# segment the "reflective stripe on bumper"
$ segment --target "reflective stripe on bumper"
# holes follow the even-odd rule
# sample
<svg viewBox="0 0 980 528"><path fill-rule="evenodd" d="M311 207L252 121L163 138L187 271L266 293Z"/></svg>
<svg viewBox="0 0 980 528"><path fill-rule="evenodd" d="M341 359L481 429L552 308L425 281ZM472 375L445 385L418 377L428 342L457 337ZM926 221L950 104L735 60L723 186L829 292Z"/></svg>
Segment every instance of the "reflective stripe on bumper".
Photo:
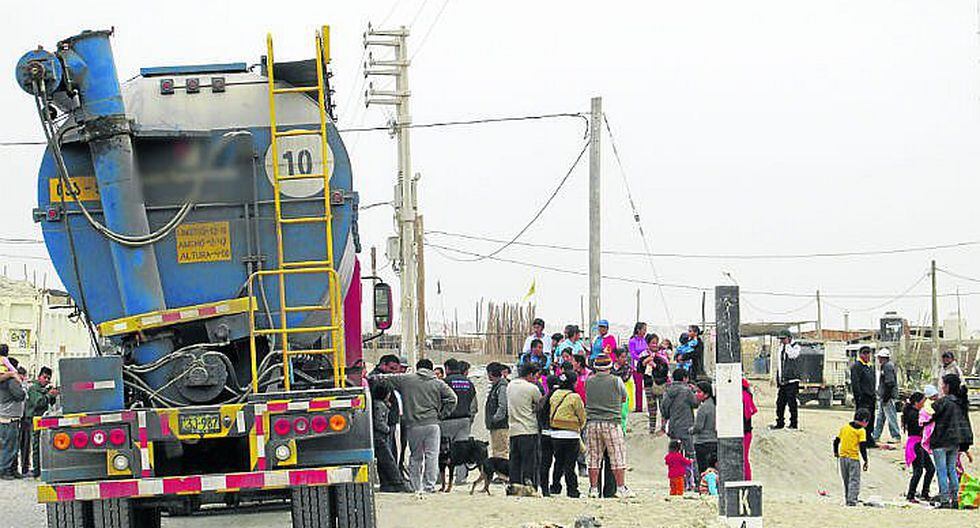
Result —
<svg viewBox="0 0 980 528"><path fill-rule="evenodd" d="M204 475L101 481L51 485L43 484L38 486L38 502L43 503L120 498L146 498L166 495L187 494L199 494L203 492L216 492L220 493L247 490L280 489L286 487L368 482L368 465L351 465L318 468L236 473L217 475Z"/></svg>

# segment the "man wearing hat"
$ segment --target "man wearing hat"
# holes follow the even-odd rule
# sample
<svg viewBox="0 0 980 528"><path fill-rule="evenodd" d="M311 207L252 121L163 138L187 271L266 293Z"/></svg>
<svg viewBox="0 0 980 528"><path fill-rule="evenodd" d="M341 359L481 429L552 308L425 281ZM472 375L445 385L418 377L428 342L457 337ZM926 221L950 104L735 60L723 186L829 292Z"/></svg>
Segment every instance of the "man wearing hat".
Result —
<svg viewBox="0 0 980 528"><path fill-rule="evenodd" d="M900 443L901 437L896 408L896 402L899 397L896 367L890 360L890 351L887 347L877 351L879 370L879 377L877 389L878 404L880 411L875 421L873 435L873 439L876 444L880 440L886 419L892 443Z"/></svg>
<svg viewBox="0 0 980 528"><path fill-rule="evenodd" d="M955 374L963 381L963 371L958 365L953 352L948 350L942 353L940 369L937 377L936 384L938 386L944 376L948 374Z"/></svg>
<svg viewBox="0 0 980 528"><path fill-rule="evenodd" d="M599 492L598 483L604 455L608 454L609 462L616 484L616 497L623 498L635 496L625 485L626 457L626 442L622 424L623 403L627 400L628 395L626 387L621 378L611 375L612 361L610 356L604 354L597 357L594 362L595 374L586 381L586 434L588 454L588 469L590 485L589 498L598 498Z"/></svg>
<svg viewBox="0 0 980 528"><path fill-rule="evenodd" d="M604 319L600 319L597 323L598 334L595 338L592 344L591 352L588 359L591 365L599 356L604 354L611 357L611 353L617 348L617 342L614 336L609 333L609 322Z"/></svg>
<svg viewBox="0 0 980 528"><path fill-rule="evenodd" d="M776 429L781 429L785 427L785 410L788 405L790 414L789 429L798 429L798 396L801 377L801 367L800 363L801 347L793 341L792 333L788 330L782 330L779 334L780 345L777 356L779 360L777 375L777 380L778 391L776 405L776 422L771 428Z"/></svg>
<svg viewBox="0 0 980 528"><path fill-rule="evenodd" d="M867 426L866 447L871 448L876 447L873 431L875 421L876 393L876 377L875 368L871 358L873 350L867 346L863 346L859 350L857 359L852 366L850 374L851 382L851 388L856 409L866 408L870 413L870 419Z"/></svg>

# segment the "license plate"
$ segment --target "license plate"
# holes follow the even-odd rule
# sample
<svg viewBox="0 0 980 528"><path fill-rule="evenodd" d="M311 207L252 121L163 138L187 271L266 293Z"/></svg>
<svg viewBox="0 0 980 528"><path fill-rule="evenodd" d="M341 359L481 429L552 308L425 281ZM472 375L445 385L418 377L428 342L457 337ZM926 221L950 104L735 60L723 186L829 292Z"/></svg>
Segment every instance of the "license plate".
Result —
<svg viewBox="0 0 980 528"><path fill-rule="evenodd" d="M213 414L190 414L178 416L178 430L180 435L197 434L211 434L221 432L220 414L215 413Z"/></svg>

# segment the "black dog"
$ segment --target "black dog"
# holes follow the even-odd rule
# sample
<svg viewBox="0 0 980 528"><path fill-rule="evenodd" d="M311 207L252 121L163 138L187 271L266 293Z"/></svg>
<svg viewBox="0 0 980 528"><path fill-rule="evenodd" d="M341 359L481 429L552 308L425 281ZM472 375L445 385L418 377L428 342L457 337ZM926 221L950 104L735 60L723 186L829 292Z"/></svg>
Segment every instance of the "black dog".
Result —
<svg viewBox="0 0 980 528"><path fill-rule="evenodd" d="M483 483L483 492L490 496L489 485L496 475L500 475L505 477L509 477L509 463L508 459L493 457L488 457L480 467L481 475L473 484L469 493L472 495L478 484Z"/></svg>
<svg viewBox="0 0 980 528"><path fill-rule="evenodd" d="M471 469L482 468L488 457L488 442L470 438L454 442L446 440L440 445L440 456L439 460L440 472L443 478L442 492L450 492L452 488L456 466L464 465ZM445 445L448 445L448 454L444 457L442 453Z"/></svg>

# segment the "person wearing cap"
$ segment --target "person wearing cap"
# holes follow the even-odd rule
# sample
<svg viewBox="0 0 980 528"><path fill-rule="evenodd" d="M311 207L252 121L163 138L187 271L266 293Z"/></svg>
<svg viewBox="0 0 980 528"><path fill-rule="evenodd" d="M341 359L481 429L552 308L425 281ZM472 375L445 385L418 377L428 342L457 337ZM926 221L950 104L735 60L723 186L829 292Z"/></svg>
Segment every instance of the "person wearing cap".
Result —
<svg viewBox="0 0 980 528"><path fill-rule="evenodd" d="M586 433L588 456L588 469L590 485L589 498L599 498L599 480L604 454L608 454L610 467L613 473L617 489L615 496L619 498L631 497L636 495L625 486L626 458L626 439L621 425L623 404L628 398L627 388L621 379L611 374L612 360L609 355L599 355L594 362L595 374L586 381Z"/></svg>
<svg viewBox="0 0 980 528"><path fill-rule="evenodd" d="M776 422L771 428L776 429L781 429L785 427L785 410L788 405L790 414L789 429L798 429L798 396L801 377L801 348L793 339L792 333L788 330L782 330L779 334L780 346L778 354L779 361L777 373L777 380L778 391L776 405Z"/></svg>
<svg viewBox="0 0 980 528"><path fill-rule="evenodd" d="M873 350L867 346L863 346L859 350L857 359L852 366L850 372L851 388L856 409L867 409L869 413L868 429L866 436L867 447L872 448L876 447L873 434L873 429L875 421L875 412L877 396L876 387L876 377L875 368L871 358Z"/></svg>
<svg viewBox="0 0 980 528"><path fill-rule="evenodd" d="M539 372L538 366L532 363L525 363L518 367L518 378L510 382L506 389L507 408L509 423L509 479L511 483L529 486L535 486L537 482L537 469L539 453L538 435L540 431L537 414L541 407L544 396L542 388L537 383Z"/></svg>
<svg viewBox="0 0 980 528"><path fill-rule="evenodd" d="M879 378L877 388L878 403L880 411L877 415L872 436L875 444L879 441L883 432L886 419L892 443L897 443L901 441L896 405L899 395L896 367L890 360L891 354L889 348L882 348L877 353L879 369Z"/></svg>
<svg viewBox="0 0 980 528"><path fill-rule="evenodd" d="M617 348L617 342L614 336L609 333L609 325L608 321L604 319L600 319L597 323L598 334L593 341L589 358L590 363L596 360L599 356L603 354L611 356L612 352Z"/></svg>
<svg viewBox="0 0 980 528"><path fill-rule="evenodd" d="M936 383L938 386L943 377L948 374L955 374L962 380L965 378L962 370L959 366L952 351L948 350L942 353L940 369L936 378Z"/></svg>
<svg viewBox="0 0 980 528"><path fill-rule="evenodd" d="M528 337L525 340L521 353L522 356L531 352L534 340L540 340L543 345L543 351L545 355L550 357L552 349L551 344L551 340L544 334L545 323L543 319L539 318L535 318L532 323L532 331Z"/></svg>

